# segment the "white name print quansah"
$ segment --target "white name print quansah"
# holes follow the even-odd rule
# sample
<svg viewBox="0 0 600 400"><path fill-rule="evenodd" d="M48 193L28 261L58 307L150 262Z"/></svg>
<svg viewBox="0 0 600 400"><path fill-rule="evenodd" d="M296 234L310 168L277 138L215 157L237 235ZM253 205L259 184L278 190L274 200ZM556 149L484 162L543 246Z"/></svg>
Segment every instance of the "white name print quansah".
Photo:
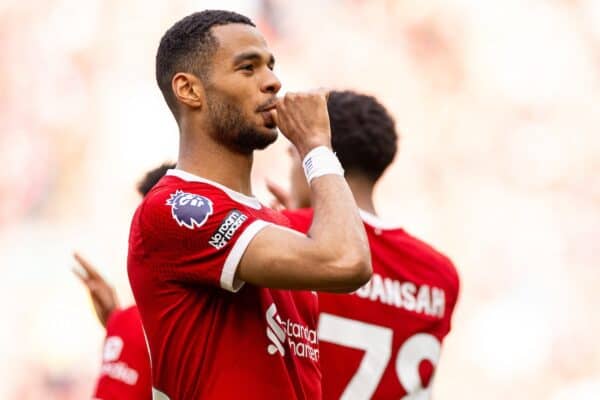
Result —
<svg viewBox="0 0 600 400"><path fill-rule="evenodd" d="M443 289L424 284L419 286L412 282L408 281L401 282L387 277L383 278L378 274L374 273L370 281L354 293L358 297L405 309L416 313L443 318L445 310L445 293Z"/></svg>

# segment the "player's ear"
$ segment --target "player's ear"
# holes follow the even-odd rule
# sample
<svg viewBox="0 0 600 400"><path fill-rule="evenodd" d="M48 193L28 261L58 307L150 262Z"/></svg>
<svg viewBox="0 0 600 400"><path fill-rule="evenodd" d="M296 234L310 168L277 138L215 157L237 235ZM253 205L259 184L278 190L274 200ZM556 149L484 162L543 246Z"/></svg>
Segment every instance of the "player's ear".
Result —
<svg viewBox="0 0 600 400"><path fill-rule="evenodd" d="M193 74L180 72L175 74L172 79L172 88L175 98L180 102L192 108L198 109L202 108L204 101L204 88L200 79Z"/></svg>

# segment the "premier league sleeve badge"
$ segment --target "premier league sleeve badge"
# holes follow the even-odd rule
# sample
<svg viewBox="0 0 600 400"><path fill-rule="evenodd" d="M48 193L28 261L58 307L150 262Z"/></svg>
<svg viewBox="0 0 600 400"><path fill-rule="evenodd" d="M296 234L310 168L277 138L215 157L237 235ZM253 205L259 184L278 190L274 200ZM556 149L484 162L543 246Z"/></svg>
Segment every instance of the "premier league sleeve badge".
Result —
<svg viewBox="0 0 600 400"><path fill-rule="evenodd" d="M165 205L171 206L171 213L173 218L178 224L192 230L201 227L207 220L209 216L213 214L213 204L208 198L198 195L177 190L175 193L171 194Z"/></svg>

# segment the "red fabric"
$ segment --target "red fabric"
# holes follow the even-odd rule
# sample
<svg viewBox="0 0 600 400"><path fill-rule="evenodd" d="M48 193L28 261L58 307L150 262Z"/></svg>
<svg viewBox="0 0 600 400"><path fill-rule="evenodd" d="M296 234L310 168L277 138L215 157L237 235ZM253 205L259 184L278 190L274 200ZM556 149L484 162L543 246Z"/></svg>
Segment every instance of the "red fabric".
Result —
<svg viewBox="0 0 600 400"><path fill-rule="evenodd" d="M287 218L261 206L257 209L235 199L222 188L202 181L166 176L148 194L134 215L130 235L128 265L129 279L141 316L149 344L152 363L153 387L166 395L170 400L197 399L320 399L321 393L316 334L317 300L313 293L305 291L274 290L246 284L236 293L224 289L221 277L228 256L235 253L236 245L246 231L252 232L252 225L265 221L287 226ZM188 205L193 196L203 196L193 201L212 204L212 212L205 221L191 229L177 222L176 214L181 212L168 203L178 191L189 194L185 201ZM246 218L221 248L216 248L210 244L233 210ZM196 213L197 219L202 220L202 213Z"/></svg>
<svg viewBox="0 0 600 400"><path fill-rule="evenodd" d="M108 319L106 329L106 338L104 343L103 360L101 372L94 394L95 398L105 400L151 400L151 384L150 363L139 313L136 306L132 306L125 309L113 311Z"/></svg>
<svg viewBox="0 0 600 400"><path fill-rule="evenodd" d="M319 293L320 318L319 323L323 395L323 399L339 399L350 383L355 383L360 390L366 390L372 385L373 391L361 392L360 398L389 399L431 390L431 381L439 353L439 345L450 330L452 313L456 303L459 289L459 280L456 270L450 260L425 243L413 237L401 229L381 229L364 222L370 245L374 275L369 283L352 294ZM305 232L309 229L312 219L312 210L284 211L295 229ZM361 362L370 363L369 370L364 376L359 373ZM371 354L377 355L372 362L367 361L367 346L372 346ZM382 371L381 377L376 376L376 371ZM332 340L325 340L325 336L333 336Z"/></svg>

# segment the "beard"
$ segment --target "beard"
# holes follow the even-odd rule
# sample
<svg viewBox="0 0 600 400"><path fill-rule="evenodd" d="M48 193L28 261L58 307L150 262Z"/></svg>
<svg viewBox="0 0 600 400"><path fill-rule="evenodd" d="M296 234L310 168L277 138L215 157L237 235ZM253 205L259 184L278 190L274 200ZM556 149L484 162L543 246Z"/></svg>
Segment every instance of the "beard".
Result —
<svg viewBox="0 0 600 400"><path fill-rule="evenodd" d="M262 150L275 141L277 137L277 132L273 128L270 133L260 132L257 127L248 122L239 106L211 90L206 92L207 98L207 106L212 127L211 136L220 143L237 152L245 154L249 154L256 150Z"/></svg>

